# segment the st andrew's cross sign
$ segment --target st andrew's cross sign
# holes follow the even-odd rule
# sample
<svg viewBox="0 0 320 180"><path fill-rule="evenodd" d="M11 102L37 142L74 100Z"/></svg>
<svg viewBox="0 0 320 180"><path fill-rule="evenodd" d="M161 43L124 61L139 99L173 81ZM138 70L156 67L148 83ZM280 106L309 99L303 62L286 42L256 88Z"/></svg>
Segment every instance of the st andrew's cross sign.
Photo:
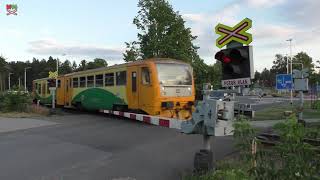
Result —
<svg viewBox="0 0 320 180"><path fill-rule="evenodd" d="M216 46L220 48L221 48L226 45L232 41L236 41L242 44L244 44L249 45L252 41L252 34L245 32L252 27L252 20L248 18L246 18L233 27L230 27L219 23L215 28L215 32L220 35L221 35L216 41Z"/></svg>

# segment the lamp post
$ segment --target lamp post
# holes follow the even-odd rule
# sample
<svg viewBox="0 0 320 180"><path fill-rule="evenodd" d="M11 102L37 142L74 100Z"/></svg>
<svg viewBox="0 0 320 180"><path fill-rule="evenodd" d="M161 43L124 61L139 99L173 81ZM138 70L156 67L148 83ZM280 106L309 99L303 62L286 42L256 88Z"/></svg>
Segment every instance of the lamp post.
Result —
<svg viewBox="0 0 320 180"><path fill-rule="evenodd" d="M8 76L8 86L10 92L11 89L11 75L14 73L9 73Z"/></svg>
<svg viewBox="0 0 320 180"><path fill-rule="evenodd" d="M291 64L290 62L291 75L292 77L292 38L289 39L285 41L289 41L290 43L290 58ZM292 88L291 87L290 94L290 103L292 106L293 102L293 98L292 100L293 94Z"/></svg>
<svg viewBox="0 0 320 180"><path fill-rule="evenodd" d="M27 73L26 73L28 68L29 69L32 67L27 67L25 68L24 69L24 77L25 75L24 80L25 92L27 92Z"/></svg>

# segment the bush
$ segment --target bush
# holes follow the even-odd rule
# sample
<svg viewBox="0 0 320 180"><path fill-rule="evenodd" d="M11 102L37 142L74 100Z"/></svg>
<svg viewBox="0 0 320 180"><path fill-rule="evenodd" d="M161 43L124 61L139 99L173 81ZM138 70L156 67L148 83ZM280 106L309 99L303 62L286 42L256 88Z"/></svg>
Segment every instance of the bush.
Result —
<svg viewBox="0 0 320 180"><path fill-rule="evenodd" d="M316 109L320 111L320 100L316 100L314 104L314 109Z"/></svg>
<svg viewBox="0 0 320 180"><path fill-rule="evenodd" d="M0 110L4 112L10 112L14 111L21 112L26 112L27 110L27 106L32 104L32 99L29 94L21 91L9 91L0 96L1 103L0 106L1 109Z"/></svg>
<svg viewBox="0 0 320 180"><path fill-rule="evenodd" d="M217 170L204 175L194 176L188 179L202 179L200 180L223 179L229 180L238 179L320 179L320 156L318 147L312 146L304 142L304 138L319 138L319 129L308 129L298 122L296 117L293 114L286 122L275 124L274 129L280 137L280 141L276 143L274 147L263 147L257 139L257 146L254 146L252 143L255 138L255 131L246 120L242 118L234 124L234 136L236 144L239 149L240 154L226 164L218 166Z"/></svg>

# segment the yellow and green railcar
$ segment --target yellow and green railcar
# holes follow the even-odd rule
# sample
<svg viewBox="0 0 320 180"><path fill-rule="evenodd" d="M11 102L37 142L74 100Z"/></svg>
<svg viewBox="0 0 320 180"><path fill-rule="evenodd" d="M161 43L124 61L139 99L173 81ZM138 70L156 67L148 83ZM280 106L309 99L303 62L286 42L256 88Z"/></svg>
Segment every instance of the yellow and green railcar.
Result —
<svg viewBox="0 0 320 180"><path fill-rule="evenodd" d="M169 117L183 119L190 119L195 98L193 75L192 69L190 65L181 61L170 59L148 59L150 60L138 61L119 65L71 73L58 77L57 98L56 104L66 107L75 107L80 109L93 110L112 110L127 111L143 113L165 117ZM44 104L49 104L52 98L49 92L46 78L42 79L34 80L34 96L36 100L40 100Z"/></svg>

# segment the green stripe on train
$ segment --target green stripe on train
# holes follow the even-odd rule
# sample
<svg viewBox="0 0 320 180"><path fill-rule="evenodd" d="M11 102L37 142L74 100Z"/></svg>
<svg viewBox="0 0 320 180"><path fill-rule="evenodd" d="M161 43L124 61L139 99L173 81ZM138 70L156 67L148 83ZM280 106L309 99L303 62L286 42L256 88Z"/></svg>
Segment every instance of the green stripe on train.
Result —
<svg viewBox="0 0 320 180"><path fill-rule="evenodd" d="M122 99L118 97L112 93L106 90L98 88L91 88L83 91L78 94L73 98L72 103L73 104L81 103L82 107L88 110L94 110L105 109L110 110L112 109L114 104L117 104L126 105L126 104L123 99Z"/></svg>
<svg viewBox="0 0 320 180"><path fill-rule="evenodd" d="M42 104L51 104L52 102L52 95L51 95L47 97L40 96L39 94L36 94L36 99L41 101L39 102Z"/></svg>

